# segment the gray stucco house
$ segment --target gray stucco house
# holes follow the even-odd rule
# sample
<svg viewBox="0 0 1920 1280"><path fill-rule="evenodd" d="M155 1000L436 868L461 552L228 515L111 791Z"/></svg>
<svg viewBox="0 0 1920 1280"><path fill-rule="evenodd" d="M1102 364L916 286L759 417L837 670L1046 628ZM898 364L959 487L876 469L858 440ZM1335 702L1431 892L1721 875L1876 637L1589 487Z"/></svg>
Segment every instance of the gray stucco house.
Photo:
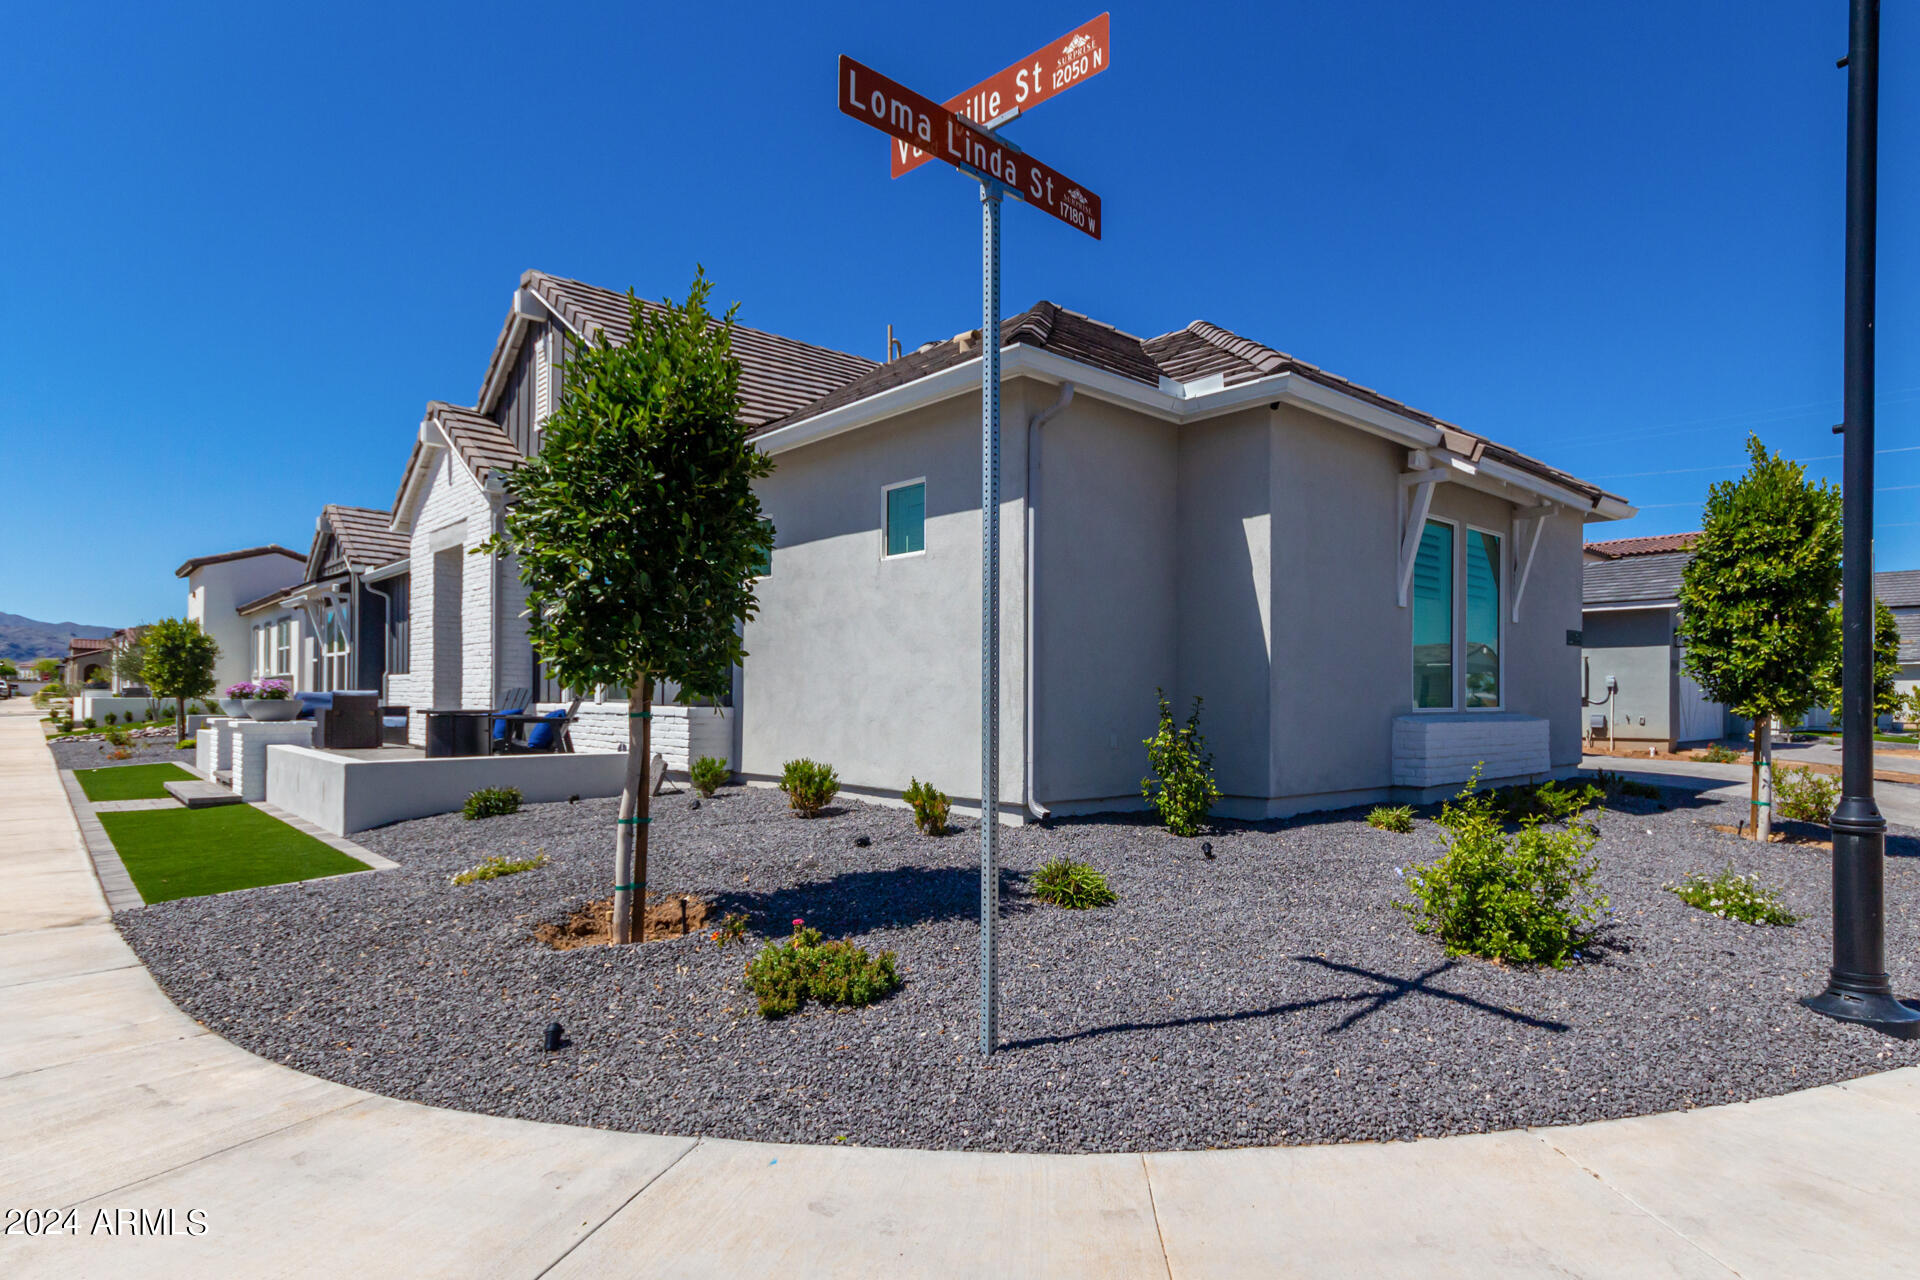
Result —
<svg viewBox="0 0 1920 1280"><path fill-rule="evenodd" d="M1580 757L1581 546L1585 524L1628 517L1634 509L1593 485L1259 343L1203 322L1144 340L1045 301L1005 323L1001 790L1011 817L1136 807L1158 687L1182 710L1199 694L1226 815L1250 817L1453 791L1480 761L1489 780L1539 777L1574 768ZM980 545L978 331L896 359L757 433L778 468L759 488L778 535L736 691L740 771L765 781L796 755L831 761L851 791L890 796L916 775L977 804Z"/></svg>

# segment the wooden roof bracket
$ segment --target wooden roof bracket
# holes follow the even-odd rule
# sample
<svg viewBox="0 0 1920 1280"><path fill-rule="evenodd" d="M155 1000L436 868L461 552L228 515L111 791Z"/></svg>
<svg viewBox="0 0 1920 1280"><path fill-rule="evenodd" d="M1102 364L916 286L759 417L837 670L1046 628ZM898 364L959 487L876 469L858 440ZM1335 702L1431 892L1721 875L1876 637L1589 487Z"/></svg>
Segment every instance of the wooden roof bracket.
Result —
<svg viewBox="0 0 1920 1280"><path fill-rule="evenodd" d="M1476 470L1470 462L1441 450L1410 450L1408 456L1409 470L1400 474L1398 490L1398 513L1400 529L1400 547L1396 581L1398 606L1407 607L1413 567L1430 508L1434 489L1438 483L1455 479L1459 474L1471 474Z"/></svg>
<svg viewBox="0 0 1920 1280"><path fill-rule="evenodd" d="M1512 516L1511 559L1512 585L1510 622L1519 623L1521 603L1541 536L1547 521L1559 509L1551 501L1543 501L1534 506L1517 508Z"/></svg>

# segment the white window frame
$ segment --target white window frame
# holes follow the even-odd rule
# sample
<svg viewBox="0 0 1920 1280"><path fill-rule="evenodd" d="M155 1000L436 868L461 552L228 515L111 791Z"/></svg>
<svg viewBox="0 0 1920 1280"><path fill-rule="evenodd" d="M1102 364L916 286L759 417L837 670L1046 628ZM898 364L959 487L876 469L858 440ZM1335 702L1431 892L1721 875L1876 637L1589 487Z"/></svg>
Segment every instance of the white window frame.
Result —
<svg viewBox="0 0 1920 1280"><path fill-rule="evenodd" d="M924 476L883 485L880 494L879 519L880 560L890 562L920 557L926 555L926 515L924 489L927 484ZM893 490L918 485L923 487L922 546L920 550L888 554L888 496Z"/></svg>
<svg viewBox="0 0 1920 1280"><path fill-rule="evenodd" d="M276 677L291 677L294 643L292 618L280 618L273 623L272 656L272 675Z"/></svg>
<svg viewBox="0 0 1920 1280"><path fill-rule="evenodd" d="M1464 545L1459 535L1464 523L1457 519L1429 513L1422 525L1422 537L1425 523L1437 523L1449 526L1452 531L1453 554L1449 568L1453 583L1452 598L1452 616L1450 620L1451 671L1449 704L1441 707L1422 707L1418 701L1418 689L1412 662L1413 639L1412 635L1413 597L1409 585L1409 639L1407 676L1410 706L1414 714L1454 714L1460 710L1464 699Z"/></svg>
<svg viewBox="0 0 1920 1280"><path fill-rule="evenodd" d="M1466 701L1466 675L1464 660L1467 613L1465 565L1466 561L1466 543L1460 542L1459 588L1460 625L1456 648L1460 656L1456 665L1456 709L1476 713L1504 712L1507 687L1505 672L1507 616L1511 572L1509 534L1500 530L1468 523L1465 527L1469 533L1484 533L1497 539L1499 553L1496 561L1498 598L1496 604L1499 698L1494 706L1467 706Z"/></svg>

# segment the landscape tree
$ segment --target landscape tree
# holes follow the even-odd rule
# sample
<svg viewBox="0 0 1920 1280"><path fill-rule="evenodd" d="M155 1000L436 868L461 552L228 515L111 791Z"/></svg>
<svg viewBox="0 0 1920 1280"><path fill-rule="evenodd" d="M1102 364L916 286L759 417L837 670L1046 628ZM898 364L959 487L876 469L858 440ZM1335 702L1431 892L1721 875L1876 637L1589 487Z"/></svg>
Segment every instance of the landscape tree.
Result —
<svg viewBox="0 0 1920 1280"><path fill-rule="evenodd" d="M1907 697L1898 689L1900 632L1897 619L1890 607L1883 601L1875 599L1873 644L1874 676L1872 695L1872 714L1876 718L1903 714ZM1840 718L1842 670L1840 654L1837 647L1830 664L1821 674L1819 704L1830 711L1837 728ZM1841 625L1841 607L1837 602L1831 609L1831 624L1838 635Z"/></svg>
<svg viewBox="0 0 1920 1280"><path fill-rule="evenodd" d="M141 682L144 678L145 648L144 632L132 637L126 645L115 652L112 661L113 674L124 684Z"/></svg>
<svg viewBox="0 0 1920 1280"><path fill-rule="evenodd" d="M214 670L219 654L218 644L202 631L197 622L168 618L153 624L144 635L145 659L140 675L156 697L174 699L176 703L176 724L183 739L185 734L185 704L187 699L211 695L214 687Z"/></svg>
<svg viewBox="0 0 1920 1280"><path fill-rule="evenodd" d="M1711 485L1705 506L1702 531L1684 571L1679 597L1685 669L1712 698L1753 721L1753 773L1750 833L1765 839L1761 777L1772 721L1799 718L1819 700L1822 680L1838 657L1840 634L1830 607L1838 595L1841 572L1841 493L1836 486L1807 480L1803 466L1768 452L1756 436L1748 438L1749 468L1740 479Z"/></svg>
<svg viewBox="0 0 1920 1280"><path fill-rule="evenodd" d="M564 363L559 404L544 426L542 450L515 472L501 533L479 550L511 553L526 587L531 644L553 678L574 691L603 686L627 689L632 732L616 833L612 941L623 944L638 935L648 872L650 726L652 702L661 682L672 682L682 703L715 699L730 691L732 668L745 657L739 627L756 613L753 579L773 540L751 482L772 472L772 461L753 447L739 418L739 364L731 350L734 308L716 321L707 311L712 285L699 270L684 303L643 304L630 292L631 339L616 346L601 331L590 345L576 347Z"/></svg>
<svg viewBox="0 0 1920 1280"><path fill-rule="evenodd" d="M8 660L0 659L0 679L12 680L18 677L19 673L18 669L14 663Z"/></svg>
<svg viewBox="0 0 1920 1280"><path fill-rule="evenodd" d="M59 658L47 657L35 660L30 664L32 669L41 680L46 681L54 679L58 674L62 664Z"/></svg>

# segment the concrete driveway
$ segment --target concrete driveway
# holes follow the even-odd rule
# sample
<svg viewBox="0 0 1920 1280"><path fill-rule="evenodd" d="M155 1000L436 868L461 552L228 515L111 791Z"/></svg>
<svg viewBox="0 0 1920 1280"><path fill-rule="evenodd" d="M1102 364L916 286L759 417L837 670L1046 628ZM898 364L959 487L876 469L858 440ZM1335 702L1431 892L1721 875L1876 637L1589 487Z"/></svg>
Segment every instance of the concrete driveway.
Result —
<svg viewBox="0 0 1920 1280"><path fill-rule="evenodd" d="M169 1003L113 929L49 757L30 716L0 703L0 1209L23 1211L0 1241L0 1275L24 1276L535 1276L1160 1277L1910 1276L1920 1245L1920 1069L1758 1102L1584 1126L1392 1144L1135 1155L1035 1156L785 1146L598 1131L437 1110L322 1081L256 1058L201 1029Z"/></svg>
<svg viewBox="0 0 1920 1280"><path fill-rule="evenodd" d="M1712 764L1694 761L1600 756L1587 756L1582 759L1581 769L1595 772L1604 770L1665 785L1686 785L1714 798L1733 799L1751 794L1751 766L1744 764ZM1875 800L1888 823L1920 831L1920 786L1876 780ZM1809 758L1789 756L1785 747L1776 748L1775 769ZM1837 748L1832 762L1838 764ZM1920 763L1909 759L1909 765Z"/></svg>

